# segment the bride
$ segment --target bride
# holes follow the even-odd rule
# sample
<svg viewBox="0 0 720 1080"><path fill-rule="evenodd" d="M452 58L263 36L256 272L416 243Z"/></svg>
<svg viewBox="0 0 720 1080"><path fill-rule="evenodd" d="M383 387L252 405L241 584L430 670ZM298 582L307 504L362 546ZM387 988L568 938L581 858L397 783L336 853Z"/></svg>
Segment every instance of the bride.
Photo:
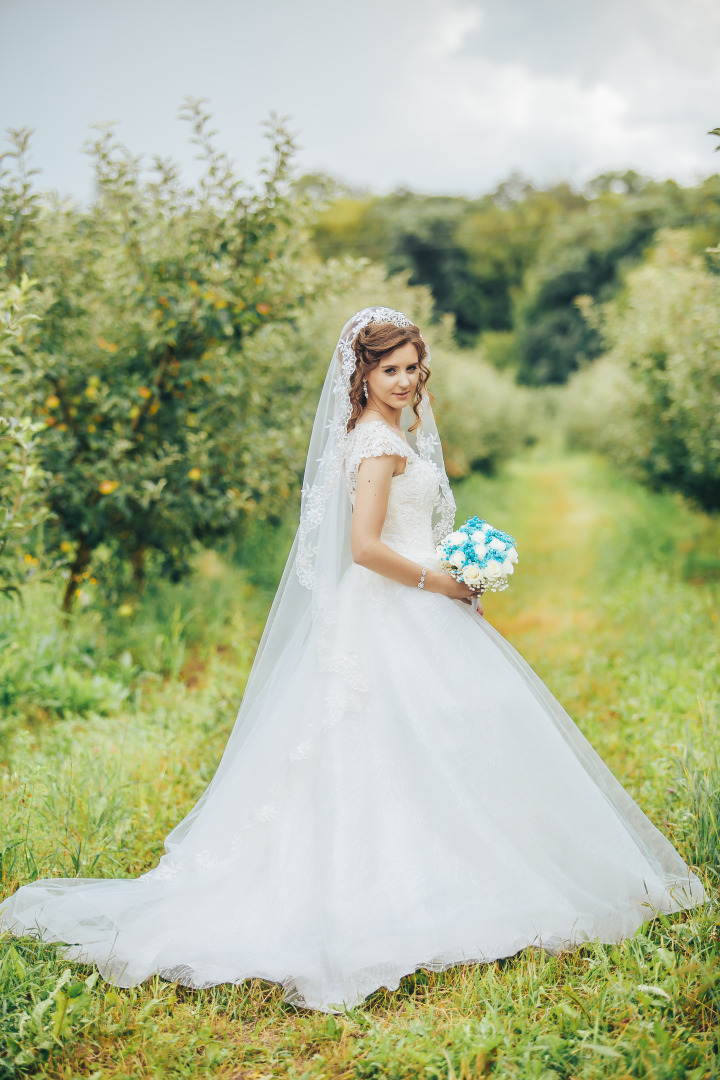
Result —
<svg viewBox="0 0 720 1080"><path fill-rule="evenodd" d="M530 945L554 952L591 939L616 943L658 912L672 912L704 902L703 887L665 837L649 822L521 656L470 606L471 590L440 570L435 544L453 529L455 509L428 394L429 352L418 328L400 312L378 306L360 311L344 326L323 387L308 452L299 528L257 652L240 711L216 774L197 804L169 835L159 865L137 879L48 879L23 886L0 908L0 928L64 943L65 958L97 965L104 977L125 987L157 974L195 988L256 977L282 984L289 1003L327 1011L356 1005L381 985L395 990L406 973L507 957Z"/></svg>

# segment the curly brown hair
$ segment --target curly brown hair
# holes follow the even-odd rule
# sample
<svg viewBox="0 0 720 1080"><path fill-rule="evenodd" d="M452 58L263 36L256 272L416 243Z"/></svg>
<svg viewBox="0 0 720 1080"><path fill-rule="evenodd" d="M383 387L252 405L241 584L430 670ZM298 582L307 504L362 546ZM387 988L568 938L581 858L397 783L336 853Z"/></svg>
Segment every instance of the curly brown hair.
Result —
<svg viewBox="0 0 720 1080"><path fill-rule="evenodd" d="M352 410L348 426L348 432L354 428L366 405L362 383L367 374L376 368L387 355L399 347L407 343L414 344L418 356L419 378L411 403L416 419L408 430L413 432L420 422L419 408L423 392L430 376L430 371L425 362L428 350L417 326L411 323L406 326L400 326L387 322L369 323L361 330L352 342L352 348L356 358L356 366L350 381L350 398ZM433 395L427 391L430 404L434 400Z"/></svg>

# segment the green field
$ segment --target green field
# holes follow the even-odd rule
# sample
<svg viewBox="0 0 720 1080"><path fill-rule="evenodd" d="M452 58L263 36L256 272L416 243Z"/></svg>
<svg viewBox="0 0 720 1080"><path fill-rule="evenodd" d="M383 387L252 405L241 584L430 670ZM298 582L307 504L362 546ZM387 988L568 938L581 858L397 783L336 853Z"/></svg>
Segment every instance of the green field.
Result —
<svg viewBox="0 0 720 1080"><path fill-rule="evenodd" d="M720 1076L720 944L717 901L694 914L654 921L618 947L590 946L556 958L530 951L498 963L406 978L397 994L379 992L357 1009L333 1018L284 1005L279 988L258 982L193 991L156 980L131 990L114 989L80 966L68 971L51 946L0 938L0 1078L24 1075L56 1077L380 1077L529 1077L702 1078ZM537 453L514 461L494 479L473 476L457 487L459 521L476 512L517 536L521 560L510 591L486 597L486 615L531 663L650 817L669 835L716 895L720 870L720 774L717 761L720 672L720 525L671 497L649 494L592 457ZM31 588L24 607L8 604L0 611L2 806L0 849L3 896L27 880L45 876L131 876L150 868L161 853L163 837L193 803L211 777L234 718L271 595L244 570L207 552L187 584L151 588L132 619L86 607L65 635L56 619L59 590Z"/></svg>

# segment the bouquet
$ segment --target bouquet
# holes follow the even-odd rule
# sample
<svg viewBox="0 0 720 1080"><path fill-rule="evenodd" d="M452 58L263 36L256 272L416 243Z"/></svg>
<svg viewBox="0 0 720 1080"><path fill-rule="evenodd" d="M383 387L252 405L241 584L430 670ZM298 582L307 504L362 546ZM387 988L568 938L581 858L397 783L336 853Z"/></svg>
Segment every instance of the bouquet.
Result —
<svg viewBox="0 0 720 1080"><path fill-rule="evenodd" d="M507 588L518 557L514 538L505 532L494 527L483 519L472 517L457 530L446 537L439 543L436 552L443 568L453 576L481 594L487 591L501 591Z"/></svg>

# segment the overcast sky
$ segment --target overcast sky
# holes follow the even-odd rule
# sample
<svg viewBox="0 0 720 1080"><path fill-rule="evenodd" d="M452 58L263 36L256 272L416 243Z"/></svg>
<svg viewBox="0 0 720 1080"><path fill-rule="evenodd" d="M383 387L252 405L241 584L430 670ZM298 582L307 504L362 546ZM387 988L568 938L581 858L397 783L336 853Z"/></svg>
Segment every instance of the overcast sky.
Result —
<svg viewBox="0 0 720 1080"><path fill-rule="evenodd" d="M118 120L118 134L134 153L174 157L193 176L193 152L177 112L185 95L209 98L220 143L246 177L253 177L262 150L261 123L272 110L289 117L301 148L296 162L302 171L326 171L350 183L385 191L401 186L432 192L484 193L516 169L539 183L565 178L578 183L602 171L627 168L689 182L717 170L720 160L707 129L720 125L720 0L331 0L4 0L0 0L0 119L3 127L34 127L32 163L42 170L37 183L83 199L91 192L91 165L81 149L94 123Z"/></svg>

